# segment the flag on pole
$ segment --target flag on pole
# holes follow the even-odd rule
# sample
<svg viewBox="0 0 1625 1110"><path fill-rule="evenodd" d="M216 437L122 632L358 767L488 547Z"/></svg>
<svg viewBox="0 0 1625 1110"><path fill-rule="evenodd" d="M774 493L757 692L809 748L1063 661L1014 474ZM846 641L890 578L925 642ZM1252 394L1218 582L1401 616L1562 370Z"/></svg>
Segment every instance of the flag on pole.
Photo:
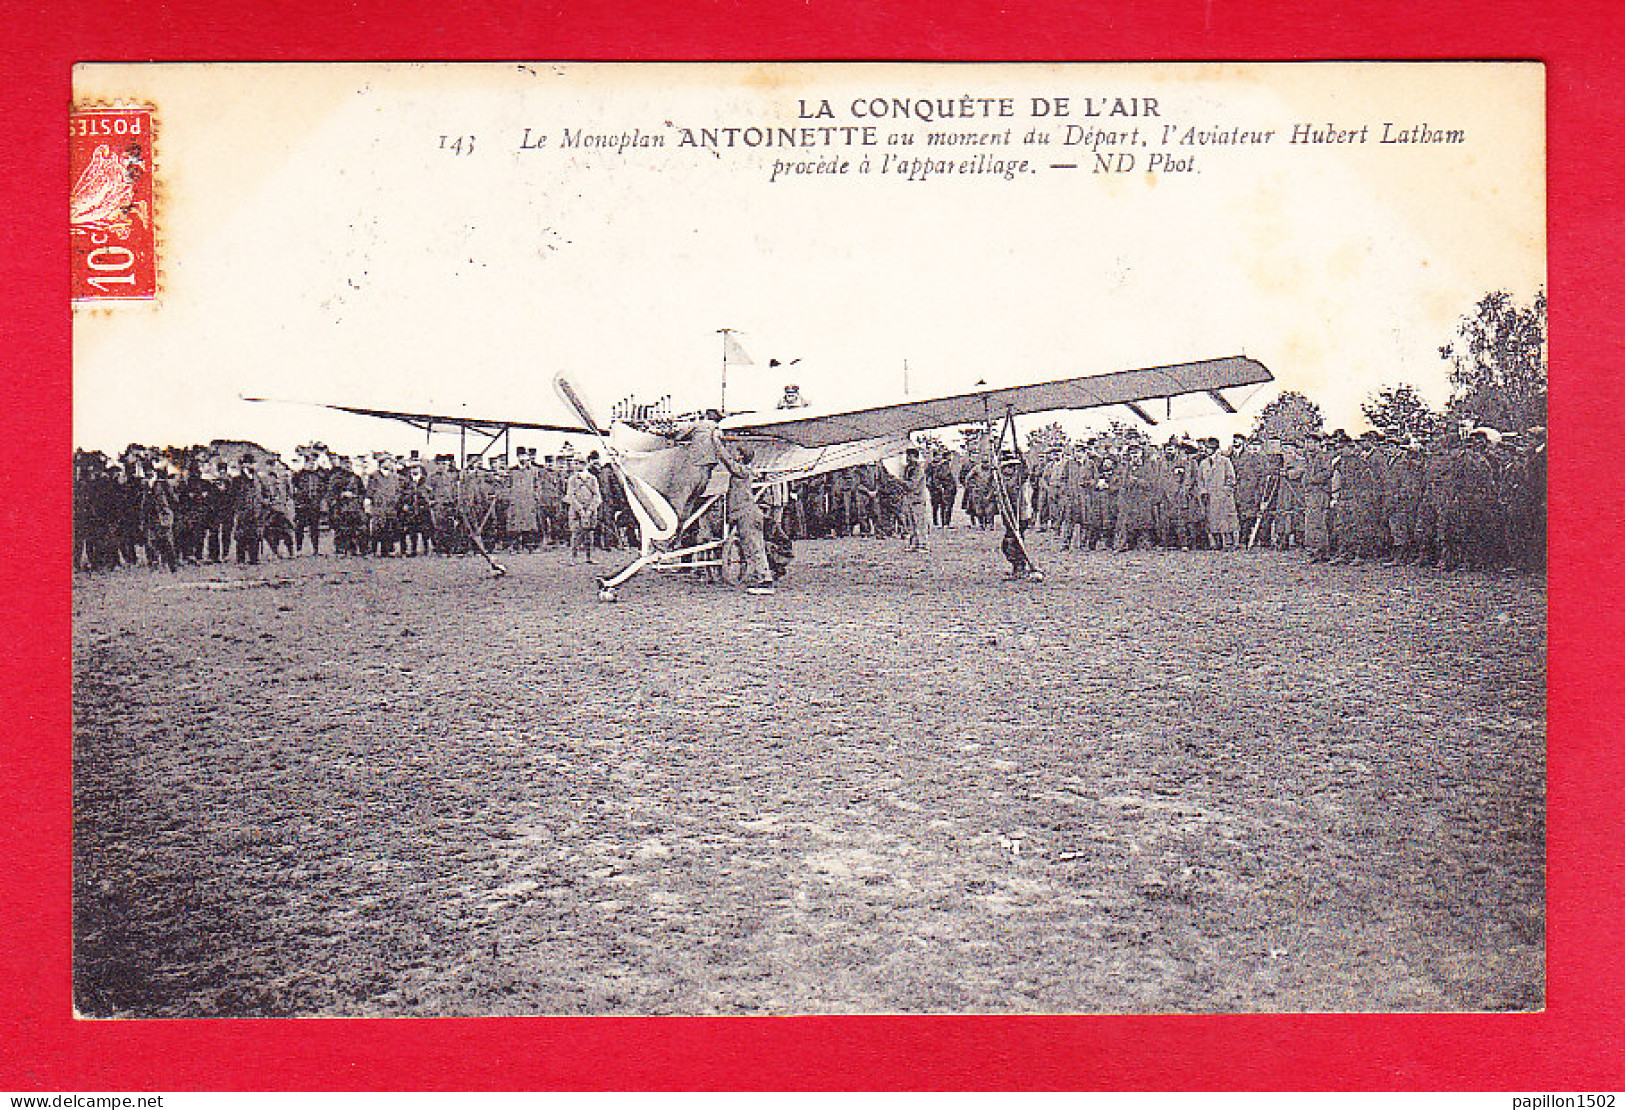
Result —
<svg viewBox="0 0 1625 1110"><path fill-rule="evenodd" d="M735 338L731 332L724 332L724 364L754 365L753 361Z"/></svg>

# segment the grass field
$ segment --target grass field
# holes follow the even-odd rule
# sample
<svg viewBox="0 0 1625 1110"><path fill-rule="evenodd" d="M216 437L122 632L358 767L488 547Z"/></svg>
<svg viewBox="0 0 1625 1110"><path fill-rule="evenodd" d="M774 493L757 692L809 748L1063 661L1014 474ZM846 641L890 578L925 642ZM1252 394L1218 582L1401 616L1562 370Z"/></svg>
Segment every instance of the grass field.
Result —
<svg viewBox="0 0 1625 1110"><path fill-rule="evenodd" d="M86 1015L384 1015L645 1013L1382 1011L1535 1009L1544 1003L1545 588L1539 579L1368 567L1308 567L1299 553L1066 553L1036 539L1047 582L1003 582L993 534L958 528L934 533L924 555L878 539L805 542L776 598L646 575L606 606L561 552L504 556L512 575L492 581L475 559L331 559L76 576L74 604L75 988Z"/></svg>

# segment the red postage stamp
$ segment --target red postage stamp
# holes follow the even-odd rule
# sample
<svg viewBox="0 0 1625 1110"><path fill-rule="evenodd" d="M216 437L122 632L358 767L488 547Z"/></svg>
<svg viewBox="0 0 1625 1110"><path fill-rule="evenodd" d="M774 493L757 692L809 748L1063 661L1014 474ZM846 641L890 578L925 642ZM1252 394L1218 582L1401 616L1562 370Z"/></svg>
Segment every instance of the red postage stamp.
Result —
<svg viewBox="0 0 1625 1110"><path fill-rule="evenodd" d="M154 112L150 107L91 107L75 109L70 116L70 181L71 295L74 302L153 300L158 290L157 238L154 227L153 152Z"/></svg>

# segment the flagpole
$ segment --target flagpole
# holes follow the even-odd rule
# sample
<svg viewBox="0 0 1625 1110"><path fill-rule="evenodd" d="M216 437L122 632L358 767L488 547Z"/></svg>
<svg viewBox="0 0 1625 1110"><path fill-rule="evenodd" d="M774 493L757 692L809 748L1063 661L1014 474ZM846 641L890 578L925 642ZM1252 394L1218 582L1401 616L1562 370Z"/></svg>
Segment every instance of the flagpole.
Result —
<svg viewBox="0 0 1625 1110"><path fill-rule="evenodd" d="M727 414L725 398L726 398L726 369L728 361L728 336L736 329L725 328L717 330L722 337L722 355L721 378L719 401L719 410L723 415Z"/></svg>

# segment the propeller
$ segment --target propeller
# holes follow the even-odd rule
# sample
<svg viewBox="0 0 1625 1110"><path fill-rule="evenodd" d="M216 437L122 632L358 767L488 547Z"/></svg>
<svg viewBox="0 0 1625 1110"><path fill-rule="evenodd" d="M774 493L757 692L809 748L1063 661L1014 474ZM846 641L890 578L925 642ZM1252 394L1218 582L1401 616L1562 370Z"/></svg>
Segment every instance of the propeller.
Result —
<svg viewBox="0 0 1625 1110"><path fill-rule="evenodd" d="M663 542L675 536L679 528L677 514L667 499L647 481L627 470L621 461L619 453L607 440L585 399L573 380L561 370L553 379L555 392L597 438L603 453L619 478L628 495L629 504L638 520L645 539Z"/></svg>

